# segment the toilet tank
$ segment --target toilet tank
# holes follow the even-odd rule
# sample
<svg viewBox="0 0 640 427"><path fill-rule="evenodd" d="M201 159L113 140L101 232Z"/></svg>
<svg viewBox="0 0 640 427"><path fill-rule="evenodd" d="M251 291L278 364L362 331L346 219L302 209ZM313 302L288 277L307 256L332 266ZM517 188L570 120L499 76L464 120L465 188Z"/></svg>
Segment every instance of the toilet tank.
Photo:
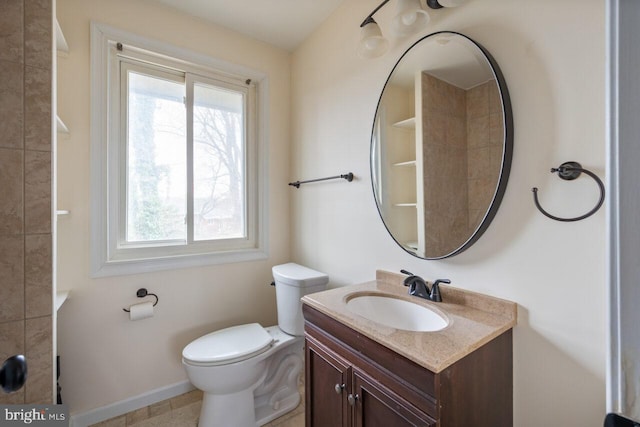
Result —
<svg viewBox="0 0 640 427"><path fill-rule="evenodd" d="M329 279L328 275L294 263L288 263L272 267L272 272L275 283L277 304L278 324L281 330L288 334L296 336L300 336L304 335L304 319L302 315L302 304L300 300L304 295L320 291L325 290Z"/></svg>

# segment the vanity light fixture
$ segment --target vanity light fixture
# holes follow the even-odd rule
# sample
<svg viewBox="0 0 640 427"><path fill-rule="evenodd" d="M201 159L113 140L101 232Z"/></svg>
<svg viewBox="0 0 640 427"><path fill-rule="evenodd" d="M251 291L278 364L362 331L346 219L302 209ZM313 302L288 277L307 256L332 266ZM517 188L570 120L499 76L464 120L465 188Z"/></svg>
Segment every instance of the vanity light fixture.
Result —
<svg viewBox="0 0 640 427"><path fill-rule="evenodd" d="M396 14L393 19L392 24L393 32L398 36L407 36L417 31L428 23L430 19L428 12L422 5L422 0L397 0ZM379 26L373 17L376 12L389 2L389 0L384 0L370 13L360 25L361 29L360 40L357 50L359 56L367 59L378 57L384 54L388 50L389 41L383 36ZM456 7L466 2L468 0L426 0L426 5L432 9L439 9L443 7Z"/></svg>
<svg viewBox="0 0 640 427"><path fill-rule="evenodd" d="M420 0L398 0L395 17L393 19L392 24L393 32L399 36L404 36L412 34L424 26L429 22L430 17L426 10L422 9Z"/></svg>

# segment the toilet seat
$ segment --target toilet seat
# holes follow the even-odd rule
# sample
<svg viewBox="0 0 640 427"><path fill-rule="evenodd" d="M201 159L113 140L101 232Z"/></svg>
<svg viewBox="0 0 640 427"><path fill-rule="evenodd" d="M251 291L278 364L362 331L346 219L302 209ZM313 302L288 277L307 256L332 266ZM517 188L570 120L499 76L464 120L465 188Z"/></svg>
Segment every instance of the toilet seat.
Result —
<svg viewBox="0 0 640 427"><path fill-rule="evenodd" d="M230 327L213 332L196 339L185 347L182 354L183 359L186 363L198 366L212 366L229 364L248 359L265 351L273 344L273 337L258 323L248 324Z"/></svg>

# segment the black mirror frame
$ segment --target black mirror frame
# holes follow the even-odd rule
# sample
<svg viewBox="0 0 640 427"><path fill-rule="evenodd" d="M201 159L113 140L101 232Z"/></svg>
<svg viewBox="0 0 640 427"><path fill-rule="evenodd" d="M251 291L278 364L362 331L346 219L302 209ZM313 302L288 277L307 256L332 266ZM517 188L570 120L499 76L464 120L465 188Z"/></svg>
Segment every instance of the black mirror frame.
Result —
<svg viewBox="0 0 640 427"><path fill-rule="evenodd" d="M422 37L409 47L400 57L389 74L380 94L373 121L370 142L370 169L372 188L377 210L388 233L399 246L408 253L418 258L428 260L436 260L448 258L461 253L469 248L481 237L491 224L499 208L506 190L508 179L510 174L513 152L514 130L512 108L511 102L505 79L495 59L484 47L464 34L452 31L438 31ZM380 205L376 193L374 173L371 162L374 145L374 138L380 103L386 87L394 72L404 57L416 46L424 40L439 34L454 34L464 38L480 49L491 67L497 83L502 103L502 109L504 121L504 134L502 164L497 187L490 205L482 221L467 241L455 250L442 256L434 257L423 257L409 250L396 239L389 229L380 210Z"/></svg>

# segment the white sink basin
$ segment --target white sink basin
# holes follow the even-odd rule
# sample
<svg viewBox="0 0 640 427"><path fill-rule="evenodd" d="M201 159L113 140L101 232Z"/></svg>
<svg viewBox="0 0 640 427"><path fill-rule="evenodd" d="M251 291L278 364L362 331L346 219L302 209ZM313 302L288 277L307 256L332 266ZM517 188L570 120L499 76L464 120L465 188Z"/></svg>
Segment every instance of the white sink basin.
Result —
<svg viewBox="0 0 640 427"><path fill-rule="evenodd" d="M437 331L444 328L448 325L448 321L439 314L424 306L400 299L392 297L373 295L361 295L352 297L347 300L347 308L354 313L379 324L397 329L410 331L431 332Z"/></svg>

